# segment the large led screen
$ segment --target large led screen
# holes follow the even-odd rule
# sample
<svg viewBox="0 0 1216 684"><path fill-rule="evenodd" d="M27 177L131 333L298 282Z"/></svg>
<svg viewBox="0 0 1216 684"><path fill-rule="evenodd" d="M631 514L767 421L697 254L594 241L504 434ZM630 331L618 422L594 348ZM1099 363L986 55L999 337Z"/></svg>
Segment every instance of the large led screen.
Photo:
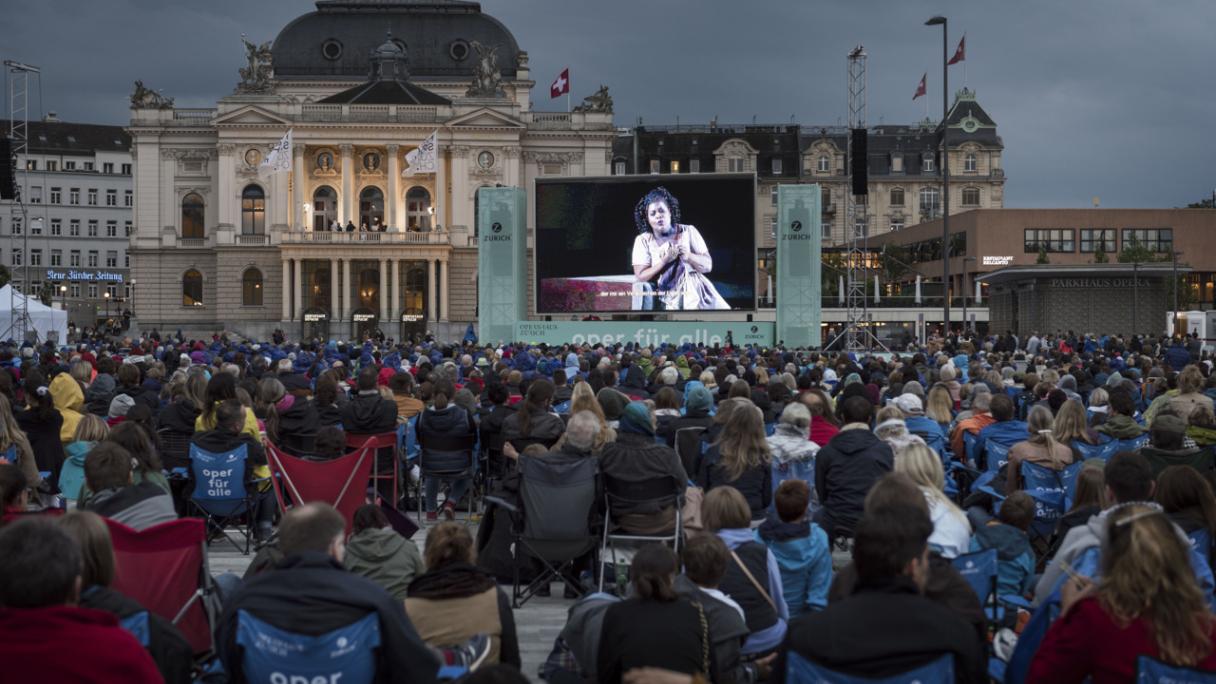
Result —
<svg viewBox="0 0 1216 684"><path fill-rule="evenodd" d="M752 175L726 174L686 175L565 179L536 179L536 212L535 261L537 313L548 314L600 312L728 311L754 309L756 260L754 222L755 185Z"/></svg>

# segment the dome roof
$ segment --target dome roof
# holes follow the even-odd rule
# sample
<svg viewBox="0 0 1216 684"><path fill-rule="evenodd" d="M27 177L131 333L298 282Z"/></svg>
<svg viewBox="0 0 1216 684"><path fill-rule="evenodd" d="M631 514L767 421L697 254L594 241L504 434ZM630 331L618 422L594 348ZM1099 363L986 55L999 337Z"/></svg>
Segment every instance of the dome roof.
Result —
<svg viewBox="0 0 1216 684"><path fill-rule="evenodd" d="M480 4L459 0L317 0L317 11L299 17L282 29L273 43L272 52L275 78L281 80L366 79L373 57L395 47L408 56L412 77L462 79L473 76L477 58L470 44L475 42L497 47L498 64L504 79L513 78L520 49L513 35L501 22L481 12ZM386 30L392 33L391 41L384 40Z"/></svg>

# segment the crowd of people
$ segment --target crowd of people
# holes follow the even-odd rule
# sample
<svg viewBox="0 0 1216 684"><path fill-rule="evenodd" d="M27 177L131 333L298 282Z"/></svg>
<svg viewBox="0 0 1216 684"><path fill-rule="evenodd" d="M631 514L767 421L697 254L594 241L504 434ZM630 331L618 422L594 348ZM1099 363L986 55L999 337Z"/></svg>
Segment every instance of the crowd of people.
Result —
<svg viewBox="0 0 1216 684"><path fill-rule="evenodd" d="M1211 572L1216 525L1216 372L1197 340L1063 334L936 337L908 353L862 355L778 347L585 345L303 342L151 337L56 346L0 345L0 669L6 677L93 681L256 680L250 629L321 639L369 619L378 629L369 666L376 681L434 681L448 664L466 668L468 681L521 681L515 609L521 573L548 596L546 553L521 553L523 531L542 542L546 525L525 525L534 481L558 487L594 473L589 502L553 501L589 539L557 576L570 603L569 619L539 674L550 682L806 682L811 671L876 678L938 667L958 682L978 682L1005 671L1009 681L1131 682L1148 657L1168 666L1216 672L1216 583ZM143 644L119 624L142 607L113 588L115 565L106 519L140 532L191 514L198 470L191 454L245 453L244 483L252 503L243 521L259 548L245 576L221 579L214 653L195 653L171 621L157 615ZM366 503L348 520L328 504L294 502L285 511L269 483L268 448L319 461L345 455L352 436L393 434L398 442L376 453L377 471L399 473L397 482L369 482ZM392 520L417 506L426 534L421 550ZM55 657L66 635L79 649L73 658ZM991 577L972 581L983 559L992 559Z"/></svg>

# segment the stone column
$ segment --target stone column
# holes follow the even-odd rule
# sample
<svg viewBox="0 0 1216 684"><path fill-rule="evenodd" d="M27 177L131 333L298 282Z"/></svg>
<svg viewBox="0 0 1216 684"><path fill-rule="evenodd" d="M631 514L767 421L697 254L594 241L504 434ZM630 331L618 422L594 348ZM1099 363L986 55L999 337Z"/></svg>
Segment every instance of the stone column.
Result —
<svg viewBox="0 0 1216 684"><path fill-rule="evenodd" d="M388 296L389 294L386 290L388 286L388 275L387 268L388 260L382 257L379 262L379 282L378 286L380 310L380 318L381 322L387 321L389 317L388 308L389 300Z"/></svg>
<svg viewBox="0 0 1216 684"><path fill-rule="evenodd" d="M339 318L339 279L338 274L339 262L337 258L330 258L330 287L331 291L330 306L330 316L331 320L335 320Z"/></svg>
<svg viewBox="0 0 1216 684"><path fill-rule="evenodd" d="M282 285L281 289L282 311L282 320L292 320L291 275L291 264L289 259L285 258L282 261Z"/></svg>
<svg viewBox="0 0 1216 684"><path fill-rule="evenodd" d="M291 215L294 219L293 224L288 230L307 230L311 228L307 223L307 213L304 208L306 203L311 201L307 188L308 183L305 174L305 165L304 161L305 145L296 143L293 147L293 169L292 186L293 186Z"/></svg>
<svg viewBox="0 0 1216 684"><path fill-rule="evenodd" d="M235 189L235 145L224 143L217 146L218 150L218 195L216 199L215 206L207 207L207 212L218 227L232 228L234 224L233 215L239 216L239 190Z"/></svg>
<svg viewBox="0 0 1216 684"><path fill-rule="evenodd" d="M387 173L387 194L385 206L386 215L385 220L388 230L403 231L403 216L401 203L399 157L400 146L396 144L390 144L385 147L388 156Z"/></svg>
<svg viewBox="0 0 1216 684"><path fill-rule="evenodd" d="M440 292L440 320L445 321L449 320L449 301L450 279L450 269L448 260L443 259L439 261L441 268L441 272L439 280Z"/></svg>
<svg viewBox="0 0 1216 684"><path fill-rule="evenodd" d="M342 320L349 320L351 309L351 259L347 258L343 260L342 297Z"/></svg>
<svg viewBox="0 0 1216 684"><path fill-rule="evenodd" d="M450 223L450 216L448 210L448 194L447 165L446 161L447 153L446 146L437 141L435 187L435 195L432 199L432 205L435 210L432 219L432 231L441 224L447 231Z"/></svg>
<svg viewBox="0 0 1216 684"><path fill-rule="evenodd" d="M401 311L400 298L400 284L399 280L400 274L401 264L400 260L394 259L389 260L391 286L390 315L394 317L398 315Z"/></svg>
<svg viewBox="0 0 1216 684"><path fill-rule="evenodd" d="M428 257L427 262L427 321L437 320L436 312L436 295L435 291L436 283L436 273L435 275L436 261Z"/></svg>
<svg viewBox="0 0 1216 684"><path fill-rule="evenodd" d="M339 219L344 226L348 221L352 221L358 215L358 201L355 195L355 170L353 164L353 145L343 143L340 147L341 169L341 195L339 199Z"/></svg>
<svg viewBox="0 0 1216 684"><path fill-rule="evenodd" d="M292 320L301 318L304 309L302 267L303 260L298 258L294 260L294 310Z"/></svg>

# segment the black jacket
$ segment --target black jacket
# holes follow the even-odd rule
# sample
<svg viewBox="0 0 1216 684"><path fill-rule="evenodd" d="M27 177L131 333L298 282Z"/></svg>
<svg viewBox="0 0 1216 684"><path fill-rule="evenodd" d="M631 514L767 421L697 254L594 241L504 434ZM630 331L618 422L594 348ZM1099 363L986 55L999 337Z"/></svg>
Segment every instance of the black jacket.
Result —
<svg viewBox="0 0 1216 684"><path fill-rule="evenodd" d="M475 435L475 425L471 417L465 409L455 404L450 404L442 409L428 408L418 415L416 426L416 433L427 470L456 471L467 468L471 462L471 442L469 449L457 448L461 440Z"/></svg>
<svg viewBox="0 0 1216 684"><path fill-rule="evenodd" d="M49 420L41 420L34 411L14 409L14 416L19 426L26 434L32 448L39 471L50 471L52 480L57 483L58 474L66 457L60 437L60 431L64 420L58 410L52 410Z"/></svg>
<svg viewBox="0 0 1216 684"><path fill-rule="evenodd" d="M190 435L195 432L195 422L201 411L188 399L179 399L164 407L160 412L157 418L157 428L170 430L175 433Z"/></svg>
<svg viewBox="0 0 1216 684"><path fill-rule="evenodd" d="M702 627L701 614L693 604L682 598L670 603L632 598L608 607L603 619L597 662L596 684L617 684L627 670L643 667L656 667L686 674L704 672L705 651L712 653L713 633L706 634ZM711 654L707 681L718 682Z"/></svg>
<svg viewBox="0 0 1216 684"><path fill-rule="evenodd" d="M675 448L675 440L677 431L683 428L699 427L708 429L712 423L713 417L709 415L707 409L687 413L661 426L656 432L665 438L668 446Z"/></svg>
<svg viewBox="0 0 1216 684"><path fill-rule="evenodd" d="M114 376L107 374L98 374L85 392L86 410L90 413L105 418L108 414L109 406L116 393L116 382Z"/></svg>
<svg viewBox="0 0 1216 684"><path fill-rule="evenodd" d="M275 569L252 577L231 597L217 626L216 639L219 655L232 684L246 682L242 669L242 649L236 642L238 611L244 610L261 620L286 631L309 636L317 636L351 624L372 612L379 615L381 646L377 651L376 682L405 682L428 684L435 682L439 663L428 647L419 637L405 614L403 605L370 580L350 573L328 556L313 551L286 557Z"/></svg>
<svg viewBox="0 0 1216 684"><path fill-rule="evenodd" d="M159 397L157 391L149 387L141 385L137 386L128 386L124 385L117 388L115 395L124 394L128 396L134 401L136 405L143 405L147 406L154 416L160 409Z"/></svg>
<svg viewBox="0 0 1216 684"><path fill-rule="evenodd" d="M287 410L280 413L278 417L278 437L281 442L285 435L290 436L296 435L313 434L319 429L318 413L313 401L303 397L295 397L293 403Z"/></svg>
<svg viewBox="0 0 1216 684"><path fill-rule="evenodd" d="M746 469L738 478L731 480L728 471L720 463L719 446L713 445L700 461L697 476L697 483L706 492L718 486L731 486L741 492L747 500L753 521L763 519L772 499L772 467L766 463Z"/></svg>
<svg viewBox="0 0 1216 684"><path fill-rule="evenodd" d="M600 454L600 471L603 477L624 482L643 482L667 477L674 478L681 494L686 490L688 476L678 456L673 449L656 443L650 435L620 432L615 441L604 445ZM629 508L617 507L613 509L614 515L633 513L655 513L656 509L641 507Z"/></svg>
<svg viewBox="0 0 1216 684"><path fill-rule="evenodd" d="M322 427L335 426L342 423L342 414L341 410L336 404L324 405L314 405L317 415L317 425L318 429Z"/></svg>
<svg viewBox="0 0 1216 684"><path fill-rule="evenodd" d="M264 447L246 433L232 433L216 429L195 434L191 441L201 449L211 453L224 453L243 444L247 447L247 463L253 465L266 465L267 462ZM247 467L246 480L250 476Z"/></svg>
<svg viewBox="0 0 1216 684"><path fill-rule="evenodd" d="M851 536L853 527L861 516L865 497L872 485L885 474L892 471L894 457L890 446L867 429L844 429L830 440L817 454L815 468L815 485L822 507L822 524L830 539L839 536Z"/></svg>
<svg viewBox="0 0 1216 684"><path fill-rule="evenodd" d="M954 654L955 680L960 683L988 681L985 645L970 626L953 611L920 594L910 579L901 577L884 582L859 586L853 595L842 601L830 604L825 611L807 613L792 621L773 670L772 683L784 684L787 657L790 651L825 667L853 676L875 678L892 676L926 664L947 653Z"/></svg>
<svg viewBox="0 0 1216 684"><path fill-rule="evenodd" d="M514 414L506 417L503 423L502 435L505 440L513 443L520 450L529 443L538 442L542 443L547 447L552 446L561 436L565 429L565 423L555 414L547 412L535 412L530 415L528 435L523 434L521 427L522 412L528 409L521 406Z"/></svg>
<svg viewBox="0 0 1216 684"><path fill-rule="evenodd" d="M147 648L167 684L186 684L191 681L193 665L193 650L190 644L171 622L148 610L149 620L149 641ZM81 607L99 610L110 613L121 620L146 609L138 602L108 587L94 586L82 592L79 603Z"/></svg>
<svg viewBox="0 0 1216 684"><path fill-rule="evenodd" d="M395 402L384 399L374 390L366 394L361 392L345 405L341 407L341 421L345 432L364 435L390 432L396 428L397 410Z"/></svg>

